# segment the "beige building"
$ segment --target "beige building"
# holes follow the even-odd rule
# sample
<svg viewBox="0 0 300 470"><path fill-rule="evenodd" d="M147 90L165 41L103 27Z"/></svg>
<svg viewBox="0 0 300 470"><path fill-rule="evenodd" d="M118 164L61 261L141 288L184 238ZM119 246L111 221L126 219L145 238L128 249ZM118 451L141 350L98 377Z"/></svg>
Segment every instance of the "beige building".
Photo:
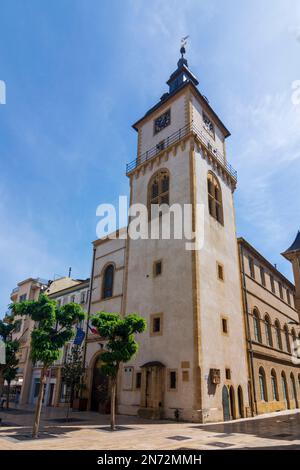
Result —
<svg viewBox="0 0 300 470"><path fill-rule="evenodd" d="M19 362L18 371L16 380L12 382L12 390L15 395L15 399L19 404L34 403L34 395L38 392L39 382L39 372L32 362L30 356L30 351L31 333L35 323L29 318L23 318L21 317L17 319L17 326L13 335L13 339L18 339L20 346L18 354ZM63 277L52 281L48 281L40 278L30 278L18 283L17 287L12 290L11 297L11 302L21 302L25 300L37 300L41 292L47 293L51 297L57 292L62 290L65 297L67 294L68 288L76 286L83 281L74 280L68 277ZM48 400L48 384L54 380L48 380L45 399Z"/></svg>
<svg viewBox="0 0 300 470"><path fill-rule="evenodd" d="M186 250L186 239L156 239L98 240L94 242L94 267L91 279L92 292L91 313L102 310L125 314L137 312L146 318L149 329L139 337L140 349L138 355L122 368L118 390L118 409L120 413L138 415L149 418L178 417L193 421L206 422L227 420L285 408L299 407L299 366L293 364L291 350L284 347L284 341L292 342L297 335L299 318L294 302L295 287L245 240L236 238L233 194L236 187L236 173L227 160L225 142L230 133L197 87L198 81L188 68L187 63L182 54L177 69L168 80L169 92L133 126L137 133L137 158L127 165L127 173L130 183L130 204L140 203L148 207L152 204L192 204L193 230L202 231L204 242L200 251ZM87 346L88 377L86 394L91 409L104 412L109 410L109 387L101 372L101 351L106 347L96 334L90 333ZM285 256L292 261L299 287L296 293L299 310L300 294L299 259L293 253ZM279 322L282 345L276 346L276 328ZM202 209L200 216L196 209L198 204Z"/></svg>
<svg viewBox="0 0 300 470"><path fill-rule="evenodd" d="M251 388L252 405L255 413L262 413L282 410L287 408L291 409L299 407L300 397L300 365L293 362L293 345L300 336L299 329L299 313L295 307L295 289L293 284L287 279L270 263L246 241L240 237L238 241L239 246L241 275L243 290L243 303L246 329L247 333L247 346L249 369L249 378L252 384Z"/></svg>
<svg viewBox="0 0 300 470"><path fill-rule="evenodd" d="M107 311L138 312L146 318L149 330L139 337L140 349L138 356L123 368L119 385L118 404L120 413L135 414L151 418L160 417L172 418L179 412L181 418L196 421L216 421L230 418L231 410L233 416L249 414L246 342L243 315L233 199L233 193L236 186L236 173L227 161L225 142L230 133L197 88L198 81L188 68L184 57L179 60L177 69L168 80L169 92L134 125L138 135L138 157L126 167L130 183L130 203L154 204L161 203L185 205L192 204L194 229L198 223L196 209L197 203L204 208L204 246L200 251L186 250L186 240L162 239L106 241L95 242L96 262L93 278L93 308ZM111 265L115 279L109 296L105 296L106 268ZM99 346L95 338L96 345L91 356L91 369L100 366Z"/></svg>
<svg viewBox="0 0 300 470"><path fill-rule="evenodd" d="M67 391L67 386L63 379L62 368L73 344L73 339L65 346L61 352L60 358L48 370L44 393L44 404L47 406L65 406L69 400L69 395ZM71 302L80 304L85 311L87 307L89 284L89 279L84 280L80 280L68 278L61 278L52 282L45 292L51 298L57 301L58 305L61 306ZM39 390L41 369L40 364L37 364L32 367L30 392L28 400L29 404L35 404L37 399ZM86 322L83 321L79 328L86 330Z"/></svg>
<svg viewBox="0 0 300 470"><path fill-rule="evenodd" d="M30 357L30 348L31 334L34 324L34 322L28 318L19 317L17 320L16 328L13 334L13 340L17 339L20 343L18 354L19 363L17 376L12 386L16 395L16 399L20 404L24 404L28 402L28 399L30 387L32 364ZM45 290L48 285L48 281L40 278L29 278L18 283L17 287L14 288L11 294L11 302L21 302L25 300L37 300L41 292Z"/></svg>

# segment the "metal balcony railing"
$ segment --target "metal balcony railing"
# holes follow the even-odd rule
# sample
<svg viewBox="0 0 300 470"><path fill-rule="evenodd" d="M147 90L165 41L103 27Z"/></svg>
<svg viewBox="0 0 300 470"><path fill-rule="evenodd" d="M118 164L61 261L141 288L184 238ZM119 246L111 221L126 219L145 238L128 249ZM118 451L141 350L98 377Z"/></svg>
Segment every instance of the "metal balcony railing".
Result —
<svg viewBox="0 0 300 470"><path fill-rule="evenodd" d="M127 175L137 168L141 165L149 161L161 152L168 149L169 147L178 142L183 138L189 134L193 134L204 144L206 148L211 154L221 165L230 175L237 182L237 173L235 169L226 161L224 157L218 149L214 147L212 143L208 137L192 122L186 125L175 132L160 142L155 146L148 150L126 165L126 173Z"/></svg>

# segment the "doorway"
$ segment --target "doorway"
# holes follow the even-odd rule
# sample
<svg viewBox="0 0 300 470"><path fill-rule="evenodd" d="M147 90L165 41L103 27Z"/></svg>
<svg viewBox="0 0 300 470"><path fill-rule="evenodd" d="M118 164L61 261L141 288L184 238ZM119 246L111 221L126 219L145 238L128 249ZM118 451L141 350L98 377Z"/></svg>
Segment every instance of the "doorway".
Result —
<svg viewBox="0 0 300 470"><path fill-rule="evenodd" d="M230 386L229 393L230 401L230 405L231 419L236 419L236 413L235 400L235 396L234 387L232 386Z"/></svg>
<svg viewBox="0 0 300 470"><path fill-rule="evenodd" d="M231 419L230 410L229 395L228 391L228 387L225 385L224 384L222 391L222 397L223 413L224 421L228 421Z"/></svg>
<svg viewBox="0 0 300 470"><path fill-rule="evenodd" d="M282 384L282 388L283 396L285 404L286 409L290 409L291 408L290 405L289 395L287 385L286 377L284 373L282 373L281 378Z"/></svg>
<svg viewBox="0 0 300 470"><path fill-rule="evenodd" d="M238 388L238 409L240 419L245 417L244 409L243 392L242 388L240 385Z"/></svg>
<svg viewBox="0 0 300 470"><path fill-rule="evenodd" d="M101 366L102 366L101 355L96 359L93 371L93 379L91 395L91 410L106 414L110 413L110 406L109 385L109 381L107 377L102 373Z"/></svg>
<svg viewBox="0 0 300 470"><path fill-rule="evenodd" d="M50 383L49 388L48 397L48 401L47 406L53 406L53 400L55 384L54 383Z"/></svg>

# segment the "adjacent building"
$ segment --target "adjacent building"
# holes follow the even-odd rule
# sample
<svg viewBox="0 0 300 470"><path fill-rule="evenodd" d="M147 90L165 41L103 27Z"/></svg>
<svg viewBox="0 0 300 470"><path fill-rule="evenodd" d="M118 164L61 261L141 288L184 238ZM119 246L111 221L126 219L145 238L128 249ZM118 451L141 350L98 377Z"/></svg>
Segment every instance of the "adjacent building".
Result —
<svg viewBox="0 0 300 470"><path fill-rule="evenodd" d="M286 278L252 246L241 237L238 241L239 246L241 278L243 293L243 305L246 331L247 335L247 348L249 371L249 394L251 398L253 411L258 414L286 409L298 408L300 399L300 369L293 359L294 344L300 336L299 329L299 313L295 306L295 289L293 284Z"/></svg>
<svg viewBox="0 0 300 470"><path fill-rule="evenodd" d="M17 326L13 334L13 339L17 339L20 343L20 348L18 353L19 363L17 376L11 388L15 401L21 404L25 404L29 403L34 404L38 395L40 383L40 368L38 364L33 364L30 355L30 351L31 333L34 327L34 322L29 318L23 318L21 317L16 319ZM18 283L17 287L12 290L11 297L12 302L21 302L27 300L37 300L41 292L46 293L49 297L57 299L59 303L63 304L72 301L85 305L87 298L87 293L89 281L75 280L68 277L63 277L50 281L39 278L30 278ZM45 387L44 403L48 405L57 405L60 401L60 370L64 356L63 351L61 358L53 368L48 371L48 378Z"/></svg>

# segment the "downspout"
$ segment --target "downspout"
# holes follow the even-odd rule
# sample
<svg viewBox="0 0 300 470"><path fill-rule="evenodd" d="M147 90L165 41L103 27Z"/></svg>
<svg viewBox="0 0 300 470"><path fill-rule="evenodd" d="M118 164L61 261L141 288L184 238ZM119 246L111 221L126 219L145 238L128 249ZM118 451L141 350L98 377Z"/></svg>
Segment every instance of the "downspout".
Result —
<svg viewBox="0 0 300 470"><path fill-rule="evenodd" d="M243 292L244 308L244 312L246 319L246 327L247 347L249 355L250 361L250 373L251 385L254 403L255 410L254 411L252 407L252 414L255 412L256 416L258 414L257 403L256 392L255 381L253 352L252 341L250 331L249 317L248 310L248 304L246 286L246 280L244 262L244 251L241 243L241 254L242 276L242 286Z"/></svg>

